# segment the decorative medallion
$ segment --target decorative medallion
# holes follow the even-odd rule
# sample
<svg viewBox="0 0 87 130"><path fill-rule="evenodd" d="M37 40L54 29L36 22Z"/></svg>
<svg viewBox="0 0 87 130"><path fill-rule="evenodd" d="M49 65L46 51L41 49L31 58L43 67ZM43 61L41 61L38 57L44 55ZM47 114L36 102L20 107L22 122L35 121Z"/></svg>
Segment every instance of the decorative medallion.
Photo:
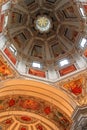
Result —
<svg viewBox="0 0 87 130"><path fill-rule="evenodd" d="M36 23L36 28L41 32L45 32L49 31L50 27L51 27L51 23L50 19L45 16L41 16L37 18Z"/></svg>

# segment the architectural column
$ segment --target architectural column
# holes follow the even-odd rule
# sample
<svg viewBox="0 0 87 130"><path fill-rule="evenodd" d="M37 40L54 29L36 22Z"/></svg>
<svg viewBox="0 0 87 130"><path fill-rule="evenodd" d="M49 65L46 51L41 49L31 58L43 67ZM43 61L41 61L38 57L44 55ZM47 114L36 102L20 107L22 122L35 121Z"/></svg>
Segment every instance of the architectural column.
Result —
<svg viewBox="0 0 87 130"><path fill-rule="evenodd" d="M72 126L70 130L87 130L87 106L82 106L84 107L77 107L77 108L74 113L72 117L73 121L73 122Z"/></svg>

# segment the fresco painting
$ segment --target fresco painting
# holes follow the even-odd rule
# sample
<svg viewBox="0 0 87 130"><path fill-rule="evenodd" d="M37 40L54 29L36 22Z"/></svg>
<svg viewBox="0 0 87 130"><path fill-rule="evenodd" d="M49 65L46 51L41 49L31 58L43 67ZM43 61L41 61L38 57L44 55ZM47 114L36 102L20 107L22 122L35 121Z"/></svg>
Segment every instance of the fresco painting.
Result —
<svg viewBox="0 0 87 130"><path fill-rule="evenodd" d="M68 128L70 123L70 121L65 115L65 114L58 109L55 105L51 104L51 103L39 98L31 96L17 95L12 95L12 98L8 96L2 97L0 99L0 106L4 106L2 107L4 108L0 109L0 112L5 112L7 110L9 114L9 111L22 111L22 112L24 111L33 113L38 114L43 117L47 118L47 119L52 121L53 122L57 125L59 126L59 124L62 125L63 129L64 130ZM26 124L27 126L27 124L31 124L37 122L38 119L36 119L32 117L25 115L15 115L15 119L25 124L25 126L23 126L23 130L25 127L27 130ZM36 126L37 130L45 130L45 127L41 124L37 124ZM8 125L13 123L13 121L9 119L9 116L12 116L8 114L8 118L7 122L6 120L3 122L6 122L5 125ZM0 123L2 123L1 121ZM21 129L21 126L20 127Z"/></svg>
<svg viewBox="0 0 87 130"><path fill-rule="evenodd" d="M14 65L15 65L17 61L14 55L15 54L11 54L13 53L7 48L6 47L4 51L5 53Z"/></svg>
<svg viewBox="0 0 87 130"><path fill-rule="evenodd" d="M68 82L63 85L64 88L68 90L75 95L77 95L77 96L81 94L82 94L83 80L83 78L82 78Z"/></svg>
<svg viewBox="0 0 87 130"><path fill-rule="evenodd" d="M0 56L0 79L3 79L10 76L13 76L13 74L12 70L7 64L3 58L4 57ZM4 107L2 106L0 106L0 109Z"/></svg>
<svg viewBox="0 0 87 130"><path fill-rule="evenodd" d="M87 49L86 49L83 54L87 59Z"/></svg>
<svg viewBox="0 0 87 130"><path fill-rule="evenodd" d="M44 78L46 77L45 72L40 70L36 70L31 68L29 70L29 74L31 74L35 76L38 76Z"/></svg>
<svg viewBox="0 0 87 130"><path fill-rule="evenodd" d="M28 127L24 125L21 125L19 128L19 130L28 130Z"/></svg>
<svg viewBox="0 0 87 130"><path fill-rule="evenodd" d="M86 14L87 16L87 5L84 5L83 4L84 8Z"/></svg>
<svg viewBox="0 0 87 130"><path fill-rule="evenodd" d="M36 130L48 130L40 123L36 125Z"/></svg>
<svg viewBox="0 0 87 130"><path fill-rule="evenodd" d="M76 67L73 65L66 67L60 70L59 69L60 76L63 76L72 72L76 70Z"/></svg>

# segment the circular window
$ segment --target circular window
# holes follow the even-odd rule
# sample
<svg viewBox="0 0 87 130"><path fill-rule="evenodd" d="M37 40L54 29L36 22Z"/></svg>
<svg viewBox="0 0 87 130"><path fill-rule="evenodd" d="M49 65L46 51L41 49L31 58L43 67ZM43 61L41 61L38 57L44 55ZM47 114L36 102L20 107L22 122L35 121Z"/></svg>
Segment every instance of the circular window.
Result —
<svg viewBox="0 0 87 130"><path fill-rule="evenodd" d="M45 32L49 30L51 26L51 22L50 21L47 17L43 16L41 17L39 17L36 21L36 28L41 32Z"/></svg>

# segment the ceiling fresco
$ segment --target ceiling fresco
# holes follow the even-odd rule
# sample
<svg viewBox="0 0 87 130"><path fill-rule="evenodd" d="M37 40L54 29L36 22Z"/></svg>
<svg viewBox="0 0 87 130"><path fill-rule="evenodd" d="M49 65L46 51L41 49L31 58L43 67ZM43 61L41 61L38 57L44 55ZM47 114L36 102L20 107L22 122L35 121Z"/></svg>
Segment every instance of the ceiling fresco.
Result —
<svg viewBox="0 0 87 130"><path fill-rule="evenodd" d="M69 123L70 123L68 119L56 108L57 107L52 105L54 104L51 104L43 100L32 97L21 95L12 95L11 94L12 98L8 96L9 97L4 96L6 97L1 97L0 100L0 109L1 113L7 112L9 116L9 112L12 111L23 111L21 112L25 111L30 113L34 113L39 115L50 120L54 123L59 127L59 125L63 125L62 126L64 130L68 128L69 127ZM38 121L36 120L38 119L34 119L31 117L29 117L25 115L26 116L22 115L24 116L18 116L14 117L17 118L15 119L27 125L28 124L33 124ZM3 123L7 129L6 125L6 123L8 127L8 125L12 125L14 121L10 120L12 119L8 119L5 121L1 122L1 123L3 127ZM41 129L37 127L39 127L40 126L35 126L38 128L36 129ZM43 130L45 129L43 128L42 128Z"/></svg>
<svg viewBox="0 0 87 130"><path fill-rule="evenodd" d="M14 78L16 73L15 72L10 66L7 62L5 58L4 60L4 58L0 52L0 79L1 81L4 80L12 78Z"/></svg>
<svg viewBox="0 0 87 130"><path fill-rule="evenodd" d="M46 84L34 81L23 80L19 79L20 80L14 79L13 80L7 81L4 82L3 87L4 88L0 89L0 127L4 130L27 130L69 130L72 122L70 118L70 114L72 113L75 106L72 106L72 105L69 100L71 100L71 98L66 98L66 100L61 96L66 95L60 91L55 89L51 86ZM75 105L77 104L73 101L71 102ZM50 91L47 90L50 88ZM62 103L62 107L61 109L61 105ZM41 85L42 87L39 86ZM24 83L25 81L25 85ZM53 92L54 89L54 93ZM60 102L59 100L60 98ZM67 107L66 105L67 103ZM70 111L69 109L70 107Z"/></svg>

